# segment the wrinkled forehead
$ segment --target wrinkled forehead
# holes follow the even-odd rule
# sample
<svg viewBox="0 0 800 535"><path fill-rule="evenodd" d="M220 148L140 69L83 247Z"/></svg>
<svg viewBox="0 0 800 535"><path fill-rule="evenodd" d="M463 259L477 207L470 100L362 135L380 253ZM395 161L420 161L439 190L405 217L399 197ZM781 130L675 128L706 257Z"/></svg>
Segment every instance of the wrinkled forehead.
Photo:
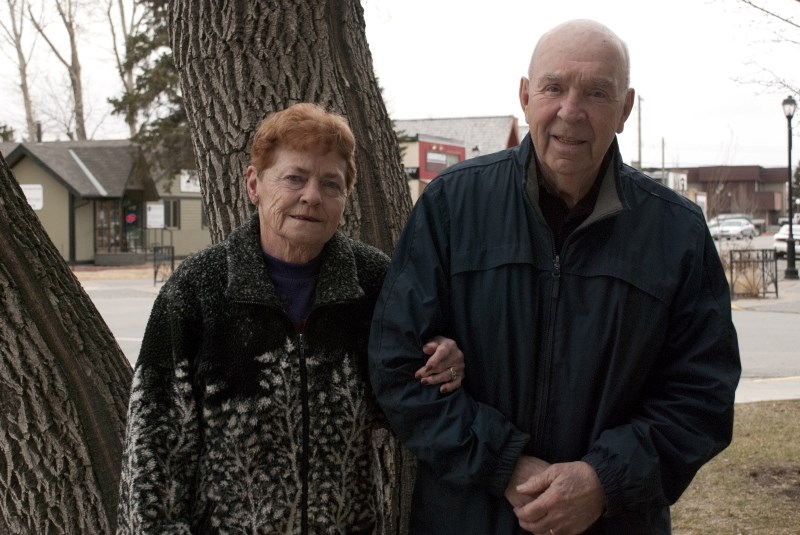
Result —
<svg viewBox="0 0 800 535"><path fill-rule="evenodd" d="M542 36L536 46L532 55L528 73L531 80L544 75L549 75L560 70L568 69L570 64L591 63L602 65L602 69L608 77L614 78L622 90L627 89L629 85L629 57L627 47L623 41L609 29L597 23L585 21L579 21L574 23L568 23L555 28Z"/></svg>

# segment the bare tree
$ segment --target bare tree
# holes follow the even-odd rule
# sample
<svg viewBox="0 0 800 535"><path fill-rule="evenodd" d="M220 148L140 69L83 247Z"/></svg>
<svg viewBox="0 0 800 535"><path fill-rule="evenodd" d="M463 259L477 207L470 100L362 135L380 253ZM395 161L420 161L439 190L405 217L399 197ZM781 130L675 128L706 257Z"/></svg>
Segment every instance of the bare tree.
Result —
<svg viewBox="0 0 800 535"><path fill-rule="evenodd" d="M114 532L122 446L129 388L132 375L131 368L103 320L40 224L5 162L0 155L0 262L0 438L0 534L61 533L102 534Z"/></svg>
<svg viewBox="0 0 800 535"><path fill-rule="evenodd" d="M795 45L800 45L800 23L796 22L793 17L783 15L775 11L766 8L761 3L750 0L738 0L738 1L764 16L779 22L778 29L774 31L775 41ZM800 93L800 87L797 80L788 77L784 74L780 74L756 61L750 61L750 65L756 67L761 73L750 78L737 78L739 82L755 85L761 88L766 88L778 90L785 90L795 94ZM795 0L795 3L800 4L800 0Z"/></svg>
<svg viewBox="0 0 800 535"><path fill-rule="evenodd" d="M3 39L14 48L16 55L15 62L17 66L20 80L19 84L26 116L27 141L36 141L36 122L34 118L32 101L28 81L28 69L35 39L31 43L28 51L26 52L23 38L26 7L26 0L6 0L8 8L8 19L0 18L0 27Z"/></svg>
<svg viewBox="0 0 800 535"><path fill-rule="evenodd" d="M55 4L56 10L67 33L69 44L69 60L62 53L61 49L45 30L45 24L34 14L30 4L28 8L29 19L37 31L47 43L53 53L60 63L66 68L69 78L72 91L72 98L75 129L75 134L78 140L86 140L87 138L81 70L81 65L78 52L78 41L79 25L77 21L77 15L79 0L48 0L47 5Z"/></svg>
<svg viewBox="0 0 800 535"><path fill-rule="evenodd" d="M141 35L150 10L149 4L145 2L134 1L131 5L130 14L126 9L126 2L122 0L107 0L107 7L106 12L112 36L113 51L117 69L123 85L123 93L127 95L133 94L136 90L134 70L138 60L135 51L137 40ZM137 133L138 115L139 111L135 104L130 99L126 102L125 121L129 128L130 137L133 138Z"/></svg>

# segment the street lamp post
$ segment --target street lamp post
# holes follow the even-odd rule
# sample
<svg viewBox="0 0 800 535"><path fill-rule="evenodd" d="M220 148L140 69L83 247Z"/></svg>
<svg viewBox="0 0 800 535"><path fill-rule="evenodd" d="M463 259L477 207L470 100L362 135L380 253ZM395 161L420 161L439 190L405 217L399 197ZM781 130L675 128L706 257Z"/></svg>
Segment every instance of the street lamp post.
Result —
<svg viewBox="0 0 800 535"><path fill-rule="evenodd" d="M787 245L787 266L785 272L785 279L798 279L799 277L795 262L795 241L793 233L793 224L792 157L792 119L798 105L790 94L782 103L784 113L787 119L788 135L788 167L787 174L788 196L788 209L789 225Z"/></svg>

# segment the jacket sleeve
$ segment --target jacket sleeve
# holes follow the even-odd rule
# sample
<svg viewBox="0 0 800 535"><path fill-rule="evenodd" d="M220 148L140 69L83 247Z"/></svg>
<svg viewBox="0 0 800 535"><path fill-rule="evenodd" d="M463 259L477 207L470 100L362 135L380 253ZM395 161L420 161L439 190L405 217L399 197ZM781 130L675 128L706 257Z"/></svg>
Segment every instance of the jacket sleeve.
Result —
<svg viewBox="0 0 800 535"><path fill-rule="evenodd" d="M135 368L130 398L123 456L117 534L189 534L191 506L194 496L194 482L200 445L197 409L191 383L190 358L201 335L192 316L197 309L176 284L177 271L162 289L153 306Z"/></svg>
<svg viewBox="0 0 800 535"><path fill-rule="evenodd" d="M482 486L495 495L502 495L528 437L498 411L471 398L466 387L447 395L440 394L438 389L422 386L414 377L415 370L422 366L428 358L420 350L424 342L437 335L448 336L449 278L449 220L440 188L430 188L416 203L398 244L376 306L371 330L369 352L370 376L375 394L393 429L421 463L425 463L440 477L454 484Z"/></svg>
<svg viewBox="0 0 800 535"><path fill-rule="evenodd" d="M606 493L606 516L649 503L673 504L688 486L700 467L729 445L732 438L734 400L741 369L737 338L731 315L731 305L728 284L713 241L705 228L695 244L694 257L686 260L682 281L671 304L666 337L656 365L647 378L641 407L629 423L604 431L584 459L596 469Z"/></svg>

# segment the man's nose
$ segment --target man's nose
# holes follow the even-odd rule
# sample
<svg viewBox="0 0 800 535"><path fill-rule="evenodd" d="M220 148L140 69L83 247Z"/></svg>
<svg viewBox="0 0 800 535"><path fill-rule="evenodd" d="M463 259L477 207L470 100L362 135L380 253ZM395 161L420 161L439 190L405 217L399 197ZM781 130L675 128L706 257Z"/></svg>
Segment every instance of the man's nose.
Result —
<svg viewBox="0 0 800 535"><path fill-rule="evenodd" d="M577 91L571 91L566 94L562 100L558 115L562 119L568 122L576 122L585 119L585 98Z"/></svg>

